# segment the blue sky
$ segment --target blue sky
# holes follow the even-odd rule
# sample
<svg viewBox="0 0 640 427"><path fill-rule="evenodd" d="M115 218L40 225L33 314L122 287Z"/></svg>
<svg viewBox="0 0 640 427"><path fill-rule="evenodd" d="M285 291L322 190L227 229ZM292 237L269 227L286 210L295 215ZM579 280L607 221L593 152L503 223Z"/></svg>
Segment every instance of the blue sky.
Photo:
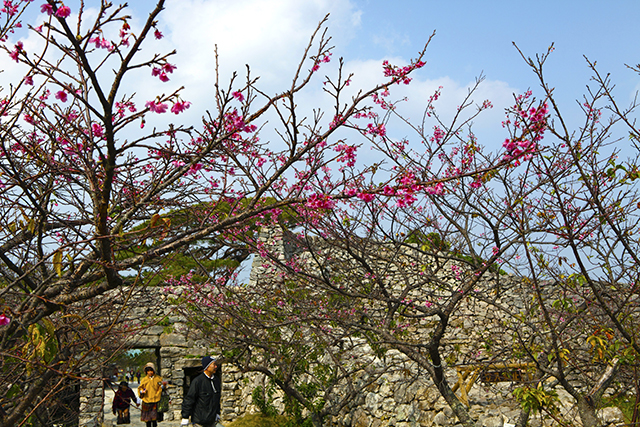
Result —
<svg viewBox="0 0 640 427"><path fill-rule="evenodd" d="M213 46L218 45L223 79L228 78L233 70L244 70L244 64L250 64L254 74L259 74L264 88L274 93L286 87L310 35L318 21L327 13L331 14L328 26L335 46L334 57L344 56L348 68L357 73L355 82L364 86L380 79L382 59L404 64L420 50L433 31L437 33L427 52L427 66L416 75L414 89L398 94L411 96L416 114L423 100L439 85L443 85L442 109L453 108L475 77L484 72L486 81L479 96L490 99L497 108L483 120L499 124L503 115L502 110L511 100L511 93L537 87L538 83L511 43L515 41L527 56L544 52L553 41L556 48L545 71L563 106L574 108L573 100L581 96L590 76L583 55L597 61L602 72L611 72L620 99L626 103L640 87L640 77L623 65L640 63L640 47L637 25L640 15L640 2L631 0L602 2L590 1L467 1L397 0L393 2L380 0L167 0L159 25L166 37L147 46L148 50L167 51L176 48L178 52L174 60L178 68L170 85L185 85L185 98L195 102L189 118L195 121L204 108L211 108L213 61ZM134 30L154 5L152 0L131 0ZM170 89L149 78L143 88L135 81L135 90L143 96ZM39 12L40 0L33 3L26 21L38 24L45 18ZM321 94L319 85L316 92L307 96L311 107ZM76 13L78 0L69 0L65 2ZM86 0L87 7L97 7L99 0ZM5 80L14 74L7 70ZM11 62L6 57L0 63Z"/></svg>
<svg viewBox="0 0 640 427"><path fill-rule="evenodd" d="M385 1L381 0L167 0L166 11L160 16L159 27L166 36L161 41L150 40L143 55L178 50L172 61L179 67L166 84L150 77L150 70L143 70L123 88L129 93L136 92L140 103L184 85L183 97L194 104L187 113L176 118L188 124L198 123L204 109L213 109L213 47L218 46L223 82L236 70L244 70L244 64L250 64L254 75L262 75L260 86L270 94L287 88L309 37L320 19L327 13L332 13L328 25L335 46L334 57L344 57L348 69L356 73L353 86L368 86L382 79L381 61L387 59L397 64L406 64L423 46L433 31L437 33L427 52L427 65L415 75L413 85L398 91L396 96L407 96L411 99L404 111L408 116L419 117L426 100L437 86L444 86L440 103L444 115L452 112L474 78L483 73L487 77L475 100L490 99L496 107L478 120L476 130L482 144L497 149L505 137L500 125L514 92L521 93L531 87L536 92L539 84L511 43L515 41L527 56L543 53L553 41L556 48L547 64L546 73L562 107L578 116L579 109L574 100L582 96L590 76L583 55L595 60L603 73L611 73L619 100L626 105L640 87L640 76L627 69L624 64L640 64L640 45L639 40L640 2L636 0L615 1L516 1L406 0ZM330 101L323 97L322 76L298 101L308 113L315 107L330 107ZM20 80L23 72L5 55L0 60L0 87ZM130 0L133 29L138 28L154 4L152 0ZM28 52L37 51L38 39L21 32L11 37L12 44L21 38ZM39 12L40 0L34 2L25 21L38 26L45 18ZM331 61L320 73L333 73L336 61ZM65 0L75 14L79 0ZM99 0L85 0L88 9L97 7ZM404 137L404 129L391 130L398 137Z"/></svg>
<svg viewBox="0 0 640 427"><path fill-rule="evenodd" d="M564 101L568 103L582 94L590 76L583 55L597 62L603 72L610 72L626 102L639 85L640 78L623 65L640 63L640 33L637 24L640 14L640 1L553 1L545 0L532 2L518 1L397 1L391 8L386 1L360 0L354 3L362 11L361 26L357 36L348 46L349 54L376 57L383 55L398 55L406 58L413 54L435 29L436 35L428 51L428 64L424 71L429 78L447 76L463 85L481 72L490 80L501 81L521 91L529 87L537 87L537 82L512 44L514 41L526 55L531 56L545 51L551 43L555 43L555 50L546 66L547 75ZM389 42L370 43L378 37Z"/></svg>
<svg viewBox="0 0 640 427"><path fill-rule="evenodd" d="M198 56L197 51L214 43L218 44L221 62L236 70L248 62L267 85L280 88L291 75L306 41L318 20L327 13L331 13L328 27L335 46L334 58L342 55L355 72L365 76L363 86L381 74L380 62L388 57L399 63L408 62L422 47L434 30L436 34L427 52L427 66L414 78L425 86L407 94L414 100L416 113L435 86L443 85L443 109L452 109L476 76L483 72L487 79L480 95L491 100L496 107L488 116L484 125L496 132L505 107L511 102L511 93L538 87L538 83L512 44L517 43L524 53L531 56L544 52L554 42L555 50L547 64L546 73L562 106L578 113L574 100L581 97L590 77L583 55L596 62L603 73L611 72L620 101L629 102L640 87L640 77L624 65L640 63L640 38L637 23L640 18L640 2L634 1L485 1L399 0L394 2L373 0L168 0L164 23L172 32L172 40L177 42L180 60L180 32L196 31L202 39L193 38L185 59ZM205 37L197 25L189 25L202 13L211 37ZM135 0L136 8L152 2ZM217 26L233 29L216 33Z"/></svg>

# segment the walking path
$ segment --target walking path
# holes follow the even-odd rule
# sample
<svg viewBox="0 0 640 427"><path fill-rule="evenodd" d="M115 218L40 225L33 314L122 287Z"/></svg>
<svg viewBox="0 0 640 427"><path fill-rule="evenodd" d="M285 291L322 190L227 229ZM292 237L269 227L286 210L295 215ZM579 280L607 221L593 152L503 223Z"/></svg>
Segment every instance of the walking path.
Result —
<svg viewBox="0 0 640 427"><path fill-rule="evenodd" d="M116 426L116 422L117 418L111 411L112 404L114 395L114 391L108 388L105 392L104 411L105 411L104 420L104 426L109 427ZM132 427L146 427L146 423L141 421L140 420L140 409L132 404L130 409L131 417L131 424L125 425ZM163 421L158 423L158 427L179 427L181 420L168 421ZM137 389L138 383L129 383L129 385L136 395L138 395ZM118 386L116 385L114 389Z"/></svg>

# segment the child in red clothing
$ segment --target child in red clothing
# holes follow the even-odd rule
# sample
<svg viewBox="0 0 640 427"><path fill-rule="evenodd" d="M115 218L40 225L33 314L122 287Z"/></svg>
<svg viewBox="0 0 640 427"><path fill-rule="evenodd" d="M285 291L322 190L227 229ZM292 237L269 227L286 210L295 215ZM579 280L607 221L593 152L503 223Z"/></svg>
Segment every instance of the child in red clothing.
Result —
<svg viewBox="0 0 640 427"><path fill-rule="evenodd" d="M113 400L112 410L114 415L117 415L117 424L130 424L130 406L132 401L138 406L137 398L132 389L128 387L128 383L125 381L121 382Z"/></svg>

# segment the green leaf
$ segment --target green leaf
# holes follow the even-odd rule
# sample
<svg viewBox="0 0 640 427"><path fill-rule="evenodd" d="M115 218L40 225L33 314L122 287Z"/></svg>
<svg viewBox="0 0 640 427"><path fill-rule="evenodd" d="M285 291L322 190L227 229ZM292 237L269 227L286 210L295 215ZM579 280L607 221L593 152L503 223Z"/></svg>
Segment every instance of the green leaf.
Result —
<svg viewBox="0 0 640 427"><path fill-rule="evenodd" d="M56 251L53 256L53 265L56 272L59 277L62 277L62 259L63 255L61 251Z"/></svg>

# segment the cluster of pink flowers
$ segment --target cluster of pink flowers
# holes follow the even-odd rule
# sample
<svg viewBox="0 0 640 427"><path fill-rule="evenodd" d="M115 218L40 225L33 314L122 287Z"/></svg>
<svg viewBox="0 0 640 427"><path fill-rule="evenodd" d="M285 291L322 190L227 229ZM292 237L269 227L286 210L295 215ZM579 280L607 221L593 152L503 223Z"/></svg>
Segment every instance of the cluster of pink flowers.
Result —
<svg viewBox="0 0 640 427"><path fill-rule="evenodd" d="M104 129L101 124L96 123L92 123L91 129L92 131L92 135L97 138L102 138L104 135Z"/></svg>
<svg viewBox="0 0 640 427"><path fill-rule="evenodd" d="M171 112L177 115L181 113L190 107L191 103L187 101L176 101L171 108Z"/></svg>
<svg viewBox="0 0 640 427"><path fill-rule="evenodd" d="M256 130L256 126L247 124L244 122L244 118L240 115L236 109L235 109L230 112L226 113L224 117L225 119L225 130L229 132L242 132L251 133Z"/></svg>
<svg viewBox="0 0 640 427"><path fill-rule="evenodd" d="M416 194L424 189L424 186L420 185L417 181L415 174L411 172L406 172L396 179L396 186L385 185L382 189L382 193L384 196L391 197L396 199L396 206L403 208L413 205L417 200Z"/></svg>
<svg viewBox="0 0 640 427"><path fill-rule="evenodd" d="M116 102L115 104L116 112L116 116L120 118L124 117L125 113L126 108L127 109L132 113L137 111L136 107L134 103L130 101L128 101L124 103L120 102Z"/></svg>
<svg viewBox="0 0 640 427"><path fill-rule="evenodd" d="M365 134L369 134L375 136L385 137L386 135L386 129L384 124L382 123L375 125L372 123L368 123L366 131L365 129Z"/></svg>
<svg viewBox="0 0 640 427"><path fill-rule="evenodd" d="M329 125L329 129L333 129L337 127L344 118L340 115L335 115L331 123Z"/></svg>
<svg viewBox="0 0 640 427"><path fill-rule="evenodd" d="M173 73L173 72L177 67L171 64L167 63L166 63L159 67L154 67L152 70L152 76L156 76L163 82L168 82L169 80L167 74Z"/></svg>
<svg viewBox="0 0 640 427"><path fill-rule="evenodd" d="M329 195L323 194L313 194L307 199L306 206L312 209L333 209L336 203Z"/></svg>
<svg viewBox="0 0 640 427"><path fill-rule="evenodd" d="M514 128L522 130L522 135L505 139L503 146L507 152L502 159L509 160L515 159L518 165L520 157L525 160L530 159L532 155L538 148L538 144L543 138L547 125L548 106L546 102L536 107L531 105L529 99L532 95L531 90L516 97L516 104L511 108L514 115ZM511 124L511 120L509 119L503 122L503 128Z"/></svg>
<svg viewBox="0 0 640 427"><path fill-rule="evenodd" d="M103 48L109 50L107 51L112 51L114 48L113 44L109 41L108 41L103 37L99 36L95 36L95 37L89 39L89 43L94 43L96 49Z"/></svg>
<svg viewBox="0 0 640 427"><path fill-rule="evenodd" d="M152 112L159 114L165 113L169 109L168 105L157 100L153 101L147 101L144 106ZM183 112L191 106L191 103L187 101L183 101L177 100L172 106L170 110L173 113L177 115ZM130 106L130 111L135 111L135 106ZM118 111L123 111L122 109Z"/></svg>
<svg viewBox="0 0 640 427"><path fill-rule="evenodd" d="M184 174L186 175L194 175L204 168L203 164L199 163L194 163L194 164L190 166L189 170Z"/></svg>
<svg viewBox="0 0 640 427"><path fill-rule="evenodd" d="M359 112L353 115L354 120L355 119L362 118L374 119L378 117L378 114L372 111L369 111L365 112Z"/></svg>
<svg viewBox="0 0 640 427"><path fill-rule="evenodd" d="M1 12L6 13L9 17L13 16L18 12L19 8L18 4L14 4L12 0L4 0L3 5L4 6L0 11Z"/></svg>
<svg viewBox="0 0 640 427"><path fill-rule="evenodd" d="M483 182L481 176L477 175L474 180L470 185L471 188L476 189L480 188L482 186Z"/></svg>
<svg viewBox="0 0 640 427"><path fill-rule="evenodd" d="M441 144L446 134L440 127L436 126L434 126L434 130L433 135L434 136L430 137L430 141L437 144Z"/></svg>
<svg viewBox="0 0 640 427"><path fill-rule="evenodd" d="M379 94L376 92L372 94L372 98L374 103L378 105L383 109L385 110L389 109L393 109L393 105L387 102L384 98L389 96L389 92L388 88L384 88L386 89Z"/></svg>
<svg viewBox="0 0 640 427"><path fill-rule="evenodd" d="M356 155L357 147L352 145L344 144L339 144L333 149L340 154L337 159L338 162L345 162L347 166L351 167L355 165L356 159Z"/></svg>
<svg viewBox="0 0 640 427"><path fill-rule="evenodd" d="M129 41L128 37L129 35L128 31L130 30L130 26L125 20L121 28L119 34L122 44L126 46L129 46Z"/></svg>
<svg viewBox="0 0 640 427"><path fill-rule="evenodd" d="M55 16L59 18L64 19L70 16L71 11L68 6L62 5L55 12ZM41 5L41 12L46 14L50 16L54 14L53 6L49 3L45 3Z"/></svg>
<svg viewBox="0 0 640 427"><path fill-rule="evenodd" d="M426 189L427 193L436 195L440 195L444 194L444 184L443 182L439 182L431 186L426 187Z"/></svg>
<svg viewBox="0 0 640 427"><path fill-rule="evenodd" d="M416 69L422 68L426 63L422 61L413 62L405 67L401 67L395 66L390 64L388 60L383 60L384 77L393 77L396 83L398 84L401 82L406 85L410 83L412 79L408 77L409 73Z"/></svg>
<svg viewBox="0 0 640 427"><path fill-rule="evenodd" d="M326 63L330 62L330 58L332 54L328 52L321 58L316 59L313 66L311 72L315 72L319 69L320 65L320 63Z"/></svg>
<svg viewBox="0 0 640 427"><path fill-rule="evenodd" d="M0 100L0 117L5 116L9 113L8 112L9 101L6 97L1 99Z"/></svg>
<svg viewBox="0 0 640 427"><path fill-rule="evenodd" d="M357 197L365 202L369 203L370 202L374 200L375 196L374 194L365 192L359 192L358 194L357 192Z"/></svg>
<svg viewBox="0 0 640 427"><path fill-rule="evenodd" d="M17 64L18 60L18 56L23 50L23 43L20 41L19 41L15 44L14 49L14 50L10 52L10 56Z"/></svg>

